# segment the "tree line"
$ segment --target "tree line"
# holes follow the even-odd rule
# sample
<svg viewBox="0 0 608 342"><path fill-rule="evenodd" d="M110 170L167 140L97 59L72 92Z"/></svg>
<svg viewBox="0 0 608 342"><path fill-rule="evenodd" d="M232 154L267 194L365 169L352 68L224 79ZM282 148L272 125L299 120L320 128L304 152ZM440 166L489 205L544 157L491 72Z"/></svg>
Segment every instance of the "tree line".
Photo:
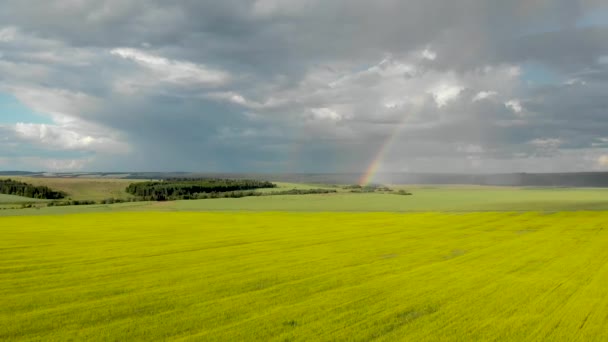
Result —
<svg viewBox="0 0 608 342"><path fill-rule="evenodd" d="M67 195L63 192L54 190L46 186L37 186L30 184L10 179L0 179L0 193L5 194L14 195L38 199L62 199Z"/></svg>
<svg viewBox="0 0 608 342"><path fill-rule="evenodd" d="M256 197L265 196L288 195L328 194L335 193L338 191L331 189L289 189L289 190L265 192L260 192L252 190L221 192L199 193L187 196L181 199L208 199L231 198ZM49 202L46 206L67 206L90 205L97 204L104 205L131 202L147 201L150 199L145 199L142 197L132 197L130 198L109 198L97 201L85 200L75 200L57 201ZM23 208L29 208L33 206L30 202L22 205Z"/></svg>
<svg viewBox="0 0 608 342"><path fill-rule="evenodd" d="M265 188L274 188L277 186L269 181L249 180L219 179L194 179L176 178L159 181L153 181L133 183L126 188L126 192L144 200L158 201L188 199L205 198L204 194L223 193L244 191Z"/></svg>

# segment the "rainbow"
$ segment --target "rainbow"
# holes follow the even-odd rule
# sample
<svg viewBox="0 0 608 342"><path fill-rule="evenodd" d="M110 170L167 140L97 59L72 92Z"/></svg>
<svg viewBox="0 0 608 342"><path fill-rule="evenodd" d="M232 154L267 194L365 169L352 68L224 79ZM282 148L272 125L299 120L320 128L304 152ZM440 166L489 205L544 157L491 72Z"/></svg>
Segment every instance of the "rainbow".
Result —
<svg viewBox="0 0 608 342"><path fill-rule="evenodd" d="M362 176L359 181L359 185L364 186L370 183L377 172L387 151L389 150L389 145L391 145L390 139L387 139L373 159Z"/></svg>
<svg viewBox="0 0 608 342"><path fill-rule="evenodd" d="M382 162L388 152L391 148L394 143L400 135L402 128L406 125L402 121L387 138L383 143L378 151L375 155L371 162L362 176L359 181L359 185L364 186L370 184L374 177L377 173L379 168L382 164Z"/></svg>

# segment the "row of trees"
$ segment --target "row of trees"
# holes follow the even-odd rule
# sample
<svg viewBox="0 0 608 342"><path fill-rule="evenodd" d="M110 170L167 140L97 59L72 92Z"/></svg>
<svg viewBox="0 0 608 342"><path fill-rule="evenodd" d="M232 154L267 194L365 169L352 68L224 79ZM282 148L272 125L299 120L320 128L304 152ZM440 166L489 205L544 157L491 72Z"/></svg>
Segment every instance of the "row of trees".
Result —
<svg viewBox="0 0 608 342"><path fill-rule="evenodd" d="M264 196L287 195L329 194L338 192L336 190L330 189L290 189L281 191L261 192L252 190L238 191L222 192L200 193L192 195L188 195L181 198L186 200L191 199L207 199L230 198L255 197ZM48 202L46 205L50 207L55 206L68 206L89 205L98 204L102 205L122 203L133 202L146 201L146 199L139 197L131 197L129 198L109 198L97 201L87 200L73 200L71 199ZM36 205L35 204L29 203L22 204L22 208L30 208Z"/></svg>
<svg viewBox="0 0 608 342"><path fill-rule="evenodd" d="M364 193L381 192L385 193L386 192L391 192L394 190L386 186L378 185L374 184L370 184L368 185L352 185L344 186L343 189L348 190L353 193Z"/></svg>
<svg viewBox="0 0 608 342"><path fill-rule="evenodd" d="M297 195L318 194L322 194L337 193L337 191L332 189L289 189L291 190L278 191L274 191L269 194L274 195Z"/></svg>
<svg viewBox="0 0 608 342"><path fill-rule="evenodd" d="M46 186L37 186L30 184L10 179L0 179L0 193L3 194L15 195L20 196L38 199L60 199L65 198L66 194L60 191L53 190Z"/></svg>
<svg viewBox="0 0 608 342"><path fill-rule="evenodd" d="M169 180L133 183L129 185L125 191L141 199L157 201L187 199L204 198L201 194L223 193L243 191L264 188L273 188L277 186L269 181L247 180L217 179L167 179Z"/></svg>

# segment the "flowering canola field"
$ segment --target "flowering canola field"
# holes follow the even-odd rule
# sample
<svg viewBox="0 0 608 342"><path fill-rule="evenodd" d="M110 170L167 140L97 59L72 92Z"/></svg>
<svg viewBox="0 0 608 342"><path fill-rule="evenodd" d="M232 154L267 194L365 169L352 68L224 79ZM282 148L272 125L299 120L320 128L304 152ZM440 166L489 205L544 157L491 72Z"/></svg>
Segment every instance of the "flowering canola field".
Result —
<svg viewBox="0 0 608 342"><path fill-rule="evenodd" d="M481 340L604 341L608 336L608 212L518 213L239 213L137 212L0 218L0 340L32 340L55 341L75 340L286 341L470 341Z"/></svg>

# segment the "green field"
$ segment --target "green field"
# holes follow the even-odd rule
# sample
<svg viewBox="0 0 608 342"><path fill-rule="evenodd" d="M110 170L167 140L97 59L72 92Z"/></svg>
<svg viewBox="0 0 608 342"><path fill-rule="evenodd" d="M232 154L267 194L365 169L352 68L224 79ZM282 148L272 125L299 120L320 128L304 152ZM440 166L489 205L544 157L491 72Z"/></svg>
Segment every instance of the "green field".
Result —
<svg viewBox="0 0 608 342"><path fill-rule="evenodd" d="M0 194L0 204L7 204L26 203L41 202L45 202L45 200L37 199L30 198L26 197L11 195L4 194Z"/></svg>
<svg viewBox="0 0 608 342"><path fill-rule="evenodd" d="M608 314L608 293L604 290L608 277L608 212L553 213L407 213L156 213L148 212L0 218L0 243L0 340L90 340L313 341L396 341L463 341L486 340L604 341Z"/></svg>
<svg viewBox="0 0 608 342"><path fill-rule="evenodd" d="M438 211L446 212L495 211L567 211L590 210L608 210L608 189L517 188L509 187L490 187L468 186L434 187L411 186L406 188L413 193L412 197L393 194L365 193L349 193L342 190L335 194L291 195L195 200L164 202L138 202L108 205L75 206L32 209L1 210L0 215L45 215L90 212L159 211L267 211L312 212L415 212ZM297 185L281 183L278 189L283 190L294 188L304 189L318 187L311 185Z"/></svg>
<svg viewBox="0 0 608 342"><path fill-rule="evenodd" d="M46 186L52 189L62 191L66 193L68 198L75 200L85 200L98 201L110 198L123 199L134 197L127 193L125 189L130 184L136 182L140 182L144 180L109 178L68 177L40 177L6 176L0 178L3 179L9 178L34 185L39 186ZM339 190L339 188L331 185L322 185L276 182L277 188L261 189L257 189L256 191L265 193L295 189L304 190L322 188ZM9 197L3 198L4 195L0 194L0 203L8 203ZM14 201L9 203L20 203L24 201L22 197L16 197Z"/></svg>
<svg viewBox="0 0 608 342"><path fill-rule="evenodd" d="M42 177L28 177L15 176L11 177L0 177L3 178L9 178L34 185L39 186L47 186L52 189L62 191L68 194L68 197L75 200L101 200L109 198L127 198L132 197L124 190L128 185L139 180L116 179L108 178L64 178Z"/></svg>
<svg viewBox="0 0 608 342"><path fill-rule="evenodd" d="M603 341L608 317L608 293L604 290L608 274L608 189L523 188L468 186L394 186L412 191L412 196L375 193L351 193L341 187L280 183L275 190L329 188L340 191L334 194L290 195L161 202L131 202L122 204L9 209L31 199L0 194L0 340L47 341L81 340L304 341L473 341L478 340ZM129 180L32 178L38 183L68 192L73 199L98 199L122 196Z"/></svg>

